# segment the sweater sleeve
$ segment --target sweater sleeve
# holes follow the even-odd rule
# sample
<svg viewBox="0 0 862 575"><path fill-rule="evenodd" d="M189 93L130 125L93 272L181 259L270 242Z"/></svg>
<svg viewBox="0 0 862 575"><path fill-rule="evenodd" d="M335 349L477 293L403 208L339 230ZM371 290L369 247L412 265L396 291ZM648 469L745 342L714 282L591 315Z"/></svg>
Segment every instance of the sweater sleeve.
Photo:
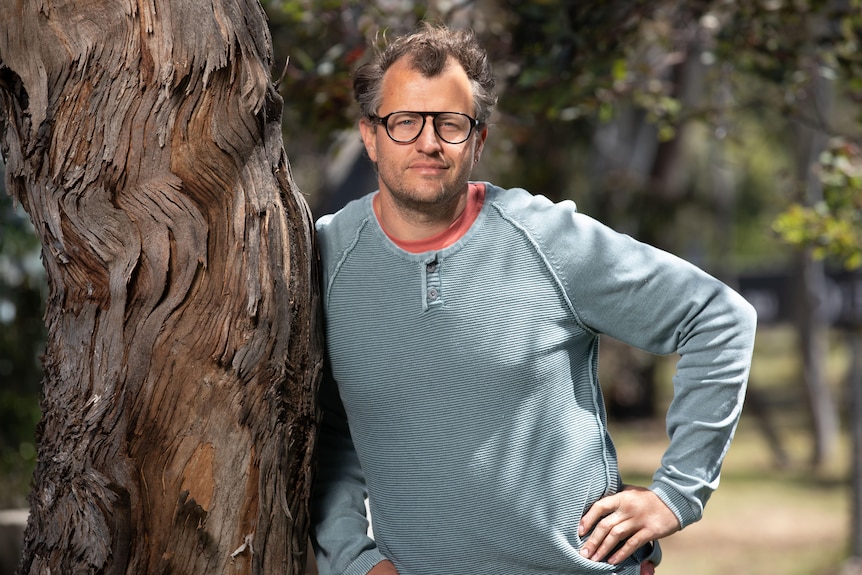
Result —
<svg viewBox="0 0 862 575"><path fill-rule="evenodd" d="M365 500L367 495L363 474L354 448L342 403L330 371L326 368L320 391L320 401L323 412L317 447L318 466L312 498L312 542L320 575L359 575L367 573L374 565L384 559L373 540L367 535L369 524L366 514Z"/></svg>
<svg viewBox="0 0 862 575"><path fill-rule="evenodd" d="M734 434L741 413L753 349L756 320L754 309L735 291L688 262L615 231L576 211L571 201L556 204L537 196L518 209L526 215L521 224L545 256L551 273L556 275L576 317L586 329L613 337L654 354L680 354L673 380L674 395L665 420L670 442L650 487L676 514L683 528L700 519L709 496L718 486L721 465Z"/></svg>
<svg viewBox="0 0 862 575"><path fill-rule="evenodd" d="M317 469L311 501L311 538L319 575L363 575L384 558L377 548L375 541L368 536L369 522L366 513L367 490L359 459L354 447L345 411L339 394L338 387L327 361L319 391L319 401L323 414L317 440ZM330 280L331 268L336 266L341 256L341 246L350 243L356 231L352 226L328 226L333 216L323 216L316 224L321 251L323 267L322 283L325 292Z"/></svg>

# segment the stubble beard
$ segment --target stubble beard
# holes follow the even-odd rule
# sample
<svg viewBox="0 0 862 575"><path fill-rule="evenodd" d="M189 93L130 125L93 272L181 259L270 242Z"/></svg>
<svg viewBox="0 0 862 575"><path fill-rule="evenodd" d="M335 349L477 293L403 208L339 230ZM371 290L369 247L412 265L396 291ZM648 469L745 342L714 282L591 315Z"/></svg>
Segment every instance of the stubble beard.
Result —
<svg viewBox="0 0 862 575"><path fill-rule="evenodd" d="M386 187L396 207L403 217L407 217L414 220L431 221L452 220L459 202L467 187L468 173L462 177L458 177L454 181L423 179L416 185L412 185L403 177L397 177L391 178L381 173L381 181Z"/></svg>

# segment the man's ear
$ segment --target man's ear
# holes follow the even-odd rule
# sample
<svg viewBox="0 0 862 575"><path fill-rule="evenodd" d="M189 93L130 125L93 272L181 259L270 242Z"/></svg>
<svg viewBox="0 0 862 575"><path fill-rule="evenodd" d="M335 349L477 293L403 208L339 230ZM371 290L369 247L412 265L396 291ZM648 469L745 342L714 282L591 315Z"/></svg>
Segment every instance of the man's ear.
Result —
<svg viewBox="0 0 862 575"><path fill-rule="evenodd" d="M362 118L359 122L359 130L369 158L373 163L377 164L377 125L367 118Z"/></svg>
<svg viewBox="0 0 862 575"><path fill-rule="evenodd" d="M488 127L486 126L479 132L478 137L474 151L473 158L474 164L479 162L483 148L488 135Z"/></svg>

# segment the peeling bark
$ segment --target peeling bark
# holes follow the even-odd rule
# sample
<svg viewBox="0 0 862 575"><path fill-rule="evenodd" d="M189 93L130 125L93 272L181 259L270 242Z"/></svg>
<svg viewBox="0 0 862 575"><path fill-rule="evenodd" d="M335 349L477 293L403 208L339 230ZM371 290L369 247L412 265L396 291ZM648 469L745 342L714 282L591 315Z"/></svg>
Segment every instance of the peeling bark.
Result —
<svg viewBox="0 0 862 575"><path fill-rule="evenodd" d="M317 414L314 396L322 360L312 218L292 179L281 136L281 100L270 80L271 41L260 4L241 0L36 1L0 0L4 22L0 37L0 140L7 165L7 189L27 209L39 235L50 288L46 316L48 330L38 456L20 573L300 573L304 571L311 464Z"/></svg>

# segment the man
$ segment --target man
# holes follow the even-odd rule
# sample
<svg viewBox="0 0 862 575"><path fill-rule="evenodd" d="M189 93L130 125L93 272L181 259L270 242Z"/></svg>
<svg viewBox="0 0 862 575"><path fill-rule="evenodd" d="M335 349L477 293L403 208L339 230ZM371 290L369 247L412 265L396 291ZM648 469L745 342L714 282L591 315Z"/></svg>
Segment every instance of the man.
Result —
<svg viewBox="0 0 862 575"><path fill-rule="evenodd" d="M731 289L686 262L620 234L577 212L571 202L555 204L540 196L468 180L488 135L487 123L496 99L488 59L471 34L426 25L411 36L398 38L358 71L353 86L363 115L358 125L369 157L377 165L379 190L318 221L329 368L320 392L324 414L319 443L319 467L313 502L313 541L321 574L479 575L606 574L634 575L651 573L660 556L654 541L700 519L704 504L718 483L720 466L740 415L753 344L755 321L754 310ZM622 486L597 379L598 334L606 334L654 353L679 353L674 399L667 416L670 444L649 488ZM374 540L367 536L366 494L372 517Z"/></svg>

